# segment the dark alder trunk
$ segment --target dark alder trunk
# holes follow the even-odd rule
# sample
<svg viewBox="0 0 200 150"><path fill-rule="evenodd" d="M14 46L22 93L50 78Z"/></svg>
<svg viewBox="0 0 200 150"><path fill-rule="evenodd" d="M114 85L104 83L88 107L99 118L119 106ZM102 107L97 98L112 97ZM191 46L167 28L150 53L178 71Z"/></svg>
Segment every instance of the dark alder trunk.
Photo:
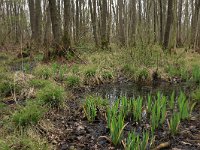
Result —
<svg viewBox="0 0 200 150"><path fill-rule="evenodd" d="M35 35L35 5L34 0L28 0L28 4L30 13L30 20L32 35L31 36L32 40L34 40L36 36Z"/></svg>
<svg viewBox="0 0 200 150"><path fill-rule="evenodd" d="M164 39L163 48L166 49L168 48L169 41L171 28L173 20L173 0L168 0L168 6L167 19L165 31Z"/></svg>
<svg viewBox="0 0 200 150"><path fill-rule="evenodd" d="M70 19L71 21L70 14L70 0L64 0L64 31L63 42L65 50L68 50L69 49L71 44L70 35L70 21L71 23Z"/></svg>
<svg viewBox="0 0 200 150"><path fill-rule="evenodd" d="M55 0L49 0L50 16L51 16L52 28L54 39L54 45L56 46L57 50L61 49L59 47L61 43L61 25L59 23L59 16L57 7L56 2Z"/></svg>

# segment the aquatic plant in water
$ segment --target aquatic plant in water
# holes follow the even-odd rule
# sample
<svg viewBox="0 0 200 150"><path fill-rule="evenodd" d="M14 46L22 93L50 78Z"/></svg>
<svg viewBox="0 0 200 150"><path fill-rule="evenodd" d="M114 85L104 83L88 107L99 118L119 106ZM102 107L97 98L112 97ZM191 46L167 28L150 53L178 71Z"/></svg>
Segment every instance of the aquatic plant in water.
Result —
<svg viewBox="0 0 200 150"><path fill-rule="evenodd" d="M126 143L125 150L146 150L147 148L148 143L149 139L149 133L150 132L147 131L143 132L143 134L142 139L140 139L139 135L138 135L134 132L130 133L132 132L129 132L128 137L126 140Z"/></svg>
<svg viewBox="0 0 200 150"><path fill-rule="evenodd" d="M173 91L170 97L169 105L170 109L173 109L175 105L175 92Z"/></svg>
<svg viewBox="0 0 200 150"><path fill-rule="evenodd" d="M169 130L172 135L176 135L178 131L178 127L180 123L180 113L177 113L173 114L174 115L170 118L170 122L169 120L168 123Z"/></svg>
<svg viewBox="0 0 200 150"><path fill-rule="evenodd" d="M110 131L110 133L111 139L114 145L120 144L118 143L120 142L122 138L123 132L124 129L127 124L124 124L124 117L122 113L123 112L118 112L120 113L116 116L112 116L111 118L110 127L109 125Z"/></svg>
<svg viewBox="0 0 200 150"><path fill-rule="evenodd" d="M89 122L93 122L95 119L97 114L97 110L96 106L95 101L94 99L90 97L91 98L87 98L83 106L84 111L85 115L87 118Z"/></svg>
<svg viewBox="0 0 200 150"><path fill-rule="evenodd" d="M133 117L135 120L136 121L141 121L142 117L142 103L143 99L140 97L136 98L138 99L132 100L133 108Z"/></svg>

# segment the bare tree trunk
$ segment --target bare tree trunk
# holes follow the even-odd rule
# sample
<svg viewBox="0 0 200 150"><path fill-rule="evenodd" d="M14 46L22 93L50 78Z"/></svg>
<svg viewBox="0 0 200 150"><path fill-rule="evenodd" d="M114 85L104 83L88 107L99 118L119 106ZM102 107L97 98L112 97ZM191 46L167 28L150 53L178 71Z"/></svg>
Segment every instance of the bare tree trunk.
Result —
<svg viewBox="0 0 200 150"><path fill-rule="evenodd" d="M30 22L31 26L32 36L31 35L33 41L34 39L35 41L35 36L36 38L35 33L35 4L34 0L28 0L30 15Z"/></svg>
<svg viewBox="0 0 200 150"><path fill-rule="evenodd" d="M135 42L136 34L136 28L137 22L136 17L137 19L136 14L136 0L132 0L128 3L130 3L129 6L130 19L129 34L130 34L129 39L130 37L129 44L130 46L134 46L136 41Z"/></svg>
<svg viewBox="0 0 200 150"><path fill-rule="evenodd" d="M93 34L95 42L96 47L100 46L99 45L97 35L97 25L96 16L97 18L96 13L96 0L93 0L93 6L91 0L88 1L89 4L91 17L92 24L93 30Z"/></svg>
<svg viewBox="0 0 200 150"><path fill-rule="evenodd" d="M123 12L123 1L122 0L118 0L118 6L119 12L118 10L119 14L118 13L119 17L119 38L120 46L125 46L125 35L124 30L125 26L124 28L124 22L123 17L124 19Z"/></svg>
<svg viewBox="0 0 200 150"><path fill-rule="evenodd" d="M71 20L70 16L71 18L70 11L70 6L71 8L70 4L70 0L64 0L64 34L63 41L65 49L68 50L70 47L71 43L70 34L69 35L70 31L70 21L71 23L70 19Z"/></svg>
<svg viewBox="0 0 200 150"><path fill-rule="evenodd" d="M102 49L108 49L109 41L108 43L107 34L107 0L102 0L102 4L100 6L102 7L101 12L102 17L101 18L101 45Z"/></svg>
<svg viewBox="0 0 200 150"><path fill-rule="evenodd" d="M50 16L51 16L52 28L54 39L54 44L55 46L57 51L61 50L60 49L61 39L61 25L59 23L59 16L57 7L56 2L55 0L49 0Z"/></svg>
<svg viewBox="0 0 200 150"><path fill-rule="evenodd" d="M171 28L173 20L173 0L168 0L168 6L167 21L165 31L164 41L163 45L164 49L167 49L168 47L170 35Z"/></svg>
<svg viewBox="0 0 200 150"><path fill-rule="evenodd" d="M37 41L37 45L40 45L42 40L42 18L41 5L41 1L39 0L35 0L35 37L36 35L35 39L36 38L35 40Z"/></svg>

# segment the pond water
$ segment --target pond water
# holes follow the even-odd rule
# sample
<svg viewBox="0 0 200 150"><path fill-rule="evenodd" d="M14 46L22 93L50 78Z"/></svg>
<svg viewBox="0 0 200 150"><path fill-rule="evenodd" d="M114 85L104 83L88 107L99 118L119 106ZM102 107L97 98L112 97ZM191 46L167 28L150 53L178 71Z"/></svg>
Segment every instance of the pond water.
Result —
<svg viewBox="0 0 200 150"><path fill-rule="evenodd" d="M159 85L155 86L151 85L149 86L139 85L133 82L123 82L121 83L106 84L99 86L95 87L90 90L89 95L93 95L102 97L103 98L108 99L112 102L119 98L120 97L125 96L128 98L135 98L139 96L145 98L149 95L147 94L155 95L159 91L165 95L169 97L174 90L176 95L182 91L188 95L194 88L195 87L190 84L183 83L179 84L172 84L165 82L161 82Z"/></svg>

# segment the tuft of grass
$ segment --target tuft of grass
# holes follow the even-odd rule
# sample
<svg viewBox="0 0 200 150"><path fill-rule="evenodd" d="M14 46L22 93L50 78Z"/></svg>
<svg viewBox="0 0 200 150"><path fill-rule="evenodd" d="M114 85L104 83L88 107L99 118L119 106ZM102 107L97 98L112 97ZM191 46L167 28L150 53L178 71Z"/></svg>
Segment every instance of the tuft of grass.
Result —
<svg viewBox="0 0 200 150"><path fill-rule="evenodd" d="M123 131L125 127L127 124L124 124L124 117L122 113L121 112L116 116L109 117L111 118L110 127L109 125L110 131L110 133L111 139L114 145L118 145L121 140L123 135Z"/></svg>
<svg viewBox="0 0 200 150"><path fill-rule="evenodd" d="M52 146L48 145L47 141L38 137L32 137L29 135L25 135L27 134L23 133L19 135L17 134L18 135L13 135L6 138L7 139L0 140L0 149L3 150L12 150L10 149L16 150L20 149L21 150L45 150L52 149Z"/></svg>
<svg viewBox="0 0 200 150"><path fill-rule="evenodd" d="M166 118L166 110L167 110L166 106L167 108L166 103L166 97L160 94L162 93L158 92L157 94L157 98L154 104L152 109L151 122L151 129L153 134L155 130L155 129L159 127L160 124L161 126L164 122Z"/></svg>
<svg viewBox="0 0 200 150"><path fill-rule="evenodd" d="M181 92L178 98L178 106L180 114L180 119L188 119L190 113L189 110L189 104L184 93L182 92Z"/></svg>
<svg viewBox="0 0 200 150"><path fill-rule="evenodd" d="M174 109L175 103L175 91L173 91L170 97L169 105L170 109Z"/></svg>
<svg viewBox="0 0 200 150"><path fill-rule="evenodd" d="M151 95L148 95L147 102L147 109L148 113L151 113L152 109L152 99Z"/></svg>
<svg viewBox="0 0 200 150"><path fill-rule="evenodd" d="M131 133L130 131L128 134L128 138L126 140L126 145L125 150L139 150L139 146L140 142L139 135L138 135L134 132Z"/></svg>
<svg viewBox="0 0 200 150"><path fill-rule="evenodd" d="M37 66L34 70L34 74L39 77L44 79L48 79L53 76L53 73L52 68L46 65L41 65Z"/></svg>
<svg viewBox="0 0 200 150"><path fill-rule="evenodd" d="M130 131L128 134L128 138L126 139L126 143L125 150L146 150L148 145L149 137L149 132L146 131L144 132L143 133L142 139L140 139L139 135L138 135L134 132L131 133Z"/></svg>
<svg viewBox="0 0 200 150"><path fill-rule="evenodd" d="M87 118L89 122L93 122L95 120L97 113L97 108L95 102L95 98L94 100L91 96L89 99L88 97L84 103L83 107L85 115Z"/></svg>
<svg viewBox="0 0 200 150"><path fill-rule="evenodd" d="M9 146L5 141L1 140L0 141L0 149L3 150L10 150L10 147Z"/></svg>
<svg viewBox="0 0 200 150"><path fill-rule="evenodd" d="M24 107L23 107L18 110L12 115L12 119L15 124L19 126L27 126L33 124L33 125L38 123L37 122L41 119L45 112L45 109L37 104L38 103L32 102L28 102L28 104Z"/></svg>
<svg viewBox="0 0 200 150"><path fill-rule="evenodd" d="M178 127L180 123L180 114L179 113L175 113L175 115L174 113L172 117L171 117L169 122L168 123L169 130L172 135L176 135L178 132Z"/></svg>
<svg viewBox="0 0 200 150"><path fill-rule="evenodd" d="M106 71L105 70L102 74L102 77L105 79L109 80L113 78L113 76L112 72Z"/></svg>
<svg viewBox="0 0 200 150"><path fill-rule="evenodd" d="M136 98L138 99L132 100L133 112L133 116L134 120L138 122L141 121L142 117L142 105L143 99L140 97Z"/></svg>
<svg viewBox="0 0 200 150"><path fill-rule="evenodd" d="M198 65L194 65L192 68L192 80L198 83L200 83L200 66Z"/></svg>
<svg viewBox="0 0 200 150"><path fill-rule="evenodd" d="M41 102L43 103L41 104L46 104L52 107L61 107L63 104L65 96L64 88L63 87L52 84L49 84L51 85L45 87L38 92L37 95L37 99Z"/></svg>
<svg viewBox="0 0 200 150"><path fill-rule="evenodd" d="M94 77L96 74L96 68L90 68L85 71L85 76L89 78L90 77Z"/></svg>
<svg viewBox="0 0 200 150"><path fill-rule="evenodd" d="M51 81L47 80L37 79L33 79L29 81L29 85L36 88L43 88L50 85L51 83Z"/></svg>
<svg viewBox="0 0 200 150"><path fill-rule="evenodd" d="M6 80L2 79L4 80L0 81L0 97L5 97L9 96L13 94L13 92L18 93L20 92L18 91L20 91L22 87L20 85L16 84L13 83L15 82L11 79L4 79Z"/></svg>
<svg viewBox="0 0 200 150"><path fill-rule="evenodd" d="M68 76L66 79L67 86L70 87L76 87L80 85L80 78L77 76Z"/></svg>
<svg viewBox="0 0 200 150"><path fill-rule="evenodd" d="M200 100L200 88L196 89L192 94L192 98L198 102L199 104Z"/></svg>
<svg viewBox="0 0 200 150"><path fill-rule="evenodd" d="M132 66L128 64L127 64L123 66L122 69L122 70L125 74L127 76L133 79L136 79L137 70L135 66Z"/></svg>
<svg viewBox="0 0 200 150"><path fill-rule="evenodd" d="M140 80L144 80L148 78L149 74L147 69L145 68L144 68L138 71L138 78L139 82Z"/></svg>

